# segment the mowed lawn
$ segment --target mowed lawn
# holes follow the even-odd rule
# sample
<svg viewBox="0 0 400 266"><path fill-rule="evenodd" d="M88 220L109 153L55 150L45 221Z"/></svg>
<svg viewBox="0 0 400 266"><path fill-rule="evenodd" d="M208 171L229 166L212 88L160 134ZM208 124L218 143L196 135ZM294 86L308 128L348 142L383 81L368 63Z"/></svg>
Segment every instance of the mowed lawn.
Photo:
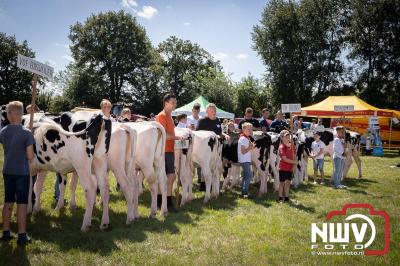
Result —
<svg viewBox="0 0 400 266"><path fill-rule="evenodd" d="M350 178L343 183L348 186L348 190L335 190L327 185L304 184L291 192L292 204L279 204L275 202L275 195L269 183L268 194L265 198L241 199L237 190L224 193L216 200L203 204L203 193L198 192L197 186L194 188L196 199L176 214L170 214L164 219L159 216L155 219L147 218L149 214L150 196L147 189L140 199L140 219L130 225L126 225L126 206L122 193L115 191L115 178L110 174L111 191L110 200L110 218L113 230L105 232L99 230L101 214L98 198L93 216L92 229L87 233L81 233L80 228L83 217L84 203L82 188L78 186L77 209L71 210L67 207L59 212L53 210L54 206L53 198L54 174L49 174L46 179L42 202L42 213L30 218L28 232L34 241L26 247L17 247L15 239L10 244L0 243L0 265L139 265L148 264L171 265L370 265L399 265L400 259L399 242L400 218L400 169L389 167L400 162L400 158L394 153L383 158L369 157L362 157L363 179L356 179L357 173L355 165L351 167ZM327 213L340 209L347 203L370 203L377 209L387 211L391 218L391 235L390 252L385 256L323 256L311 255L310 242L310 224L323 222ZM325 170L329 177L332 173L332 163L326 156ZM0 204L2 209L4 190L3 181L0 183ZM2 167L3 152L0 148L0 166ZM251 192L255 193L258 185L252 185ZM12 228L16 231L15 216ZM69 188L67 188L67 200L69 197Z"/></svg>

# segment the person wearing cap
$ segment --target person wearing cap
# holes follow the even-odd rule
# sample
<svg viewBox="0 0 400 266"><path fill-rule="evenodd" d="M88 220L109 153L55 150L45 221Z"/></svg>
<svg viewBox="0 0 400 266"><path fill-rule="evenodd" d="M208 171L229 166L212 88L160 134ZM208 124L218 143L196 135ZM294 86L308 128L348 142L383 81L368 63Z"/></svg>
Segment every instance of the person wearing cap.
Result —
<svg viewBox="0 0 400 266"><path fill-rule="evenodd" d="M323 124L323 121L320 117L318 120L318 123L315 127L315 131L322 132L326 131L325 130L325 128Z"/></svg>
<svg viewBox="0 0 400 266"><path fill-rule="evenodd" d="M248 123L252 124L254 130L256 131L261 129L259 121L257 119L253 118L253 109L249 107L247 107L245 111L244 119L239 123L239 129L242 130L242 127L244 123Z"/></svg>
<svg viewBox="0 0 400 266"><path fill-rule="evenodd" d="M309 156L313 159L314 179L314 184L318 183L317 182L318 170L319 170L321 176L320 183L322 186L324 183L324 173L323 169L324 165L324 154L325 144L320 140L321 134L321 132L317 131L315 132L314 133L314 141L312 142L311 149L311 156Z"/></svg>
<svg viewBox="0 0 400 266"><path fill-rule="evenodd" d="M281 159L279 163L279 182L280 180L279 189L279 195L278 202L284 202L282 201L289 202L289 191L291 182L293 175L293 168L296 162L294 155L295 150L291 142L290 134L288 130L282 130L280 133L281 143L278 150L279 155Z"/></svg>

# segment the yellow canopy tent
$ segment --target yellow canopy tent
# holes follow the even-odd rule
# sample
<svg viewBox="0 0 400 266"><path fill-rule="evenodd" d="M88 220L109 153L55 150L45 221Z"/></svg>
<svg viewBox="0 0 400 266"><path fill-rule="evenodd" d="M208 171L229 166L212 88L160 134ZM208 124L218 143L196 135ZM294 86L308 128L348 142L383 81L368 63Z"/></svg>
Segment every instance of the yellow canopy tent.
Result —
<svg viewBox="0 0 400 266"><path fill-rule="evenodd" d="M379 120L382 140L383 142L388 141L390 146L392 141L400 143L400 131L395 129L393 133L392 128L392 118L394 117L400 120L400 111L385 109L381 109L371 105L355 96L330 96L322 101L313 105L301 108L301 113L293 113L296 115L324 118L333 118L330 126L335 126L332 122L339 121L343 125L362 134L365 132L368 127L368 117L373 116L377 116ZM350 105L354 106L354 111L339 112L335 111L334 105Z"/></svg>

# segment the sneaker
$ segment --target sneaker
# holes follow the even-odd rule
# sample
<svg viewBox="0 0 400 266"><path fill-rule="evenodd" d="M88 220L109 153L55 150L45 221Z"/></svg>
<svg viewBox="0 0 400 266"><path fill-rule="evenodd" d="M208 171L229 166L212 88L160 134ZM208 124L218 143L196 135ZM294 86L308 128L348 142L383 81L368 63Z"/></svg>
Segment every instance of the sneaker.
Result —
<svg viewBox="0 0 400 266"><path fill-rule="evenodd" d="M340 185L336 188L341 189L346 189L347 187L343 185Z"/></svg>
<svg viewBox="0 0 400 266"><path fill-rule="evenodd" d="M282 203L283 201L283 197L279 197L276 201L279 203Z"/></svg>
<svg viewBox="0 0 400 266"><path fill-rule="evenodd" d="M317 184L317 183L314 179L313 184Z"/></svg>
<svg viewBox="0 0 400 266"><path fill-rule="evenodd" d="M326 183L324 181L320 181L320 185L324 185Z"/></svg>
<svg viewBox="0 0 400 266"><path fill-rule="evenodd" d="M18 234L17 244L20 245L25 245L31 242L31 240L29 236L25 233L21 234Z"/></svg>
<svg viewBox="0 0 400 266"><path fill-rule="evenodd" d="M15 238L12 236L10 231L3 231L3 234L1 238L1 241L3 241L7 242Z"/></svg>
<svg viewBox="0 0 400 266"><path fill-rule="evenodd" d="M248 199L249 197L249 195L247 194L241 194L241 197L245 199Z"/></svg>

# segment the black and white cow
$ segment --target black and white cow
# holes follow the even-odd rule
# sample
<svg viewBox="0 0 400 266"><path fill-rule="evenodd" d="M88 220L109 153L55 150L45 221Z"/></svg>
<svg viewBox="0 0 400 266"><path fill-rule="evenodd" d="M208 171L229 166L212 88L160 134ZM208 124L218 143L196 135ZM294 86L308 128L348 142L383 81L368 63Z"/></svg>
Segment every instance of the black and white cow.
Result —
<svg viewBox="0 0 400 266"><path fill-rule="evenodd" d="M108 155L106 159L102 158L94 158L93 163L93 168L102 173L112 170L118 182L127 202L127 224L131 223L134 219L138 217L137 208L137 203L134 196L137 192L133 177L135 167L134 156L136 149L136 145L137 135L135 130L123 124L117 123L113 123L110 138L110 142ZM64 130L72 132L79 131L87 126L96 115L100 114L100 112L92 112L80 111L73 113L67 112L55 117L41 117L41 119L49 119L61 125ZM103 210L102 225L109 225L109 216L108 212L109 200L109 193L108 174L104 175L96 176L101 195L103 206ZM75 192L78 179L76 172L73 172L70 185L70 207L73 208L76 206L75 199ZM37 181L38 193L40 194L42 183L40 179ZM104 230L106 227L100 227Z"/></svg>
<svg viewBox="0 0 400 266"><path fill-rule="evenodd" d="M95 175L104 179L107 173L98 168L93 167L95 177L92 171L92 165L94 158L105 161L109 148L111 132L111 121L103 119L103 115L96 115L86 129L75 133L66 131L59 125L55 123L39 122L34 123L33 133L36 142L34 146L35 157L31 164L31 174L38 174L39 179L43 181L43 174L47 171L55 171L60 173L62 177L60 181L60 196L56 208L59 209L63 207L66 181L66 174L76 171L84 188L86 200L86 208L83 222L81 230L86 231L91 227L91 220L97 184ZM100 228L105 228L108 226L103 220ZM40 197L40 192L36 195ZM42 174L42 178L40 179L40 174Z"/></svg>
<svg viewBox="0 0 400 266"><path fill-rule="evenodd" d="M357 132L346 130L345 140L349 152L347 153L342 179L347 177L348 172L352 163L352 158L354 158L358 168L358 178L362 178L361 161L359 151L360 136ZM298 136L304 144L304 149L305 153L303 155L303 167L305 175L307 175L307 163L308 157L311 151L311 145L314 140L313 135L313 131L309 130L303 131L299 130ZM324 153L332 158L333 156L333 141L336 134L335 129L327 128L321 134L321 140L325 145ZM305 176L305 180L309 180L307 176Z"/></svg>
<svg viewBox="0 0 400 266"><path fill-rule="evenodd" d="M267 190L267 180L269 168L270 161L270 157L272 142L271 137L269 134L257 131L255 131L252 140L255 144L255 148L251 152L251 158L252 166L256 169L259 174L261 182L259 192L259 196L266 194ZM230 143L225 143L223 147L223 154L224 164L226 168L230 163L230 167L240 167L238 161L238 137ZM223 186L224 190L230 180L229 181L229 175L224 181ZM232 180L233 185L238 183L237 179L234 176ZM235 172L240 174L240 171L235 170Z"/></svg>

